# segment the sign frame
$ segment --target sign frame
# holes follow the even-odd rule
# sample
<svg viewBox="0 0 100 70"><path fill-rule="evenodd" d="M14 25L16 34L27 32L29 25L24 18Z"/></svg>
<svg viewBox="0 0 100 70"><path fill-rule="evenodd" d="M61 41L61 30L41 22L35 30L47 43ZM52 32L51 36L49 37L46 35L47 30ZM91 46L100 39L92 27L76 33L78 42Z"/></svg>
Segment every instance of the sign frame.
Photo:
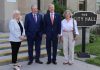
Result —
<svg viewBox="0 0 100 70"><path fill-rule="evenodd" d="M90 12L90 13L92 13L96 15L96 20L97 20L97 14L95 12L92 12L92 11L77 11L77 12L74 12L74 14L72 15L72 18L76 13L87 12L88 13ZM93 26L92 24L91 26L78 26L78 27L90 27ZM77 24L79 24L77 23ZM94 25L96 25L94 24ZM77 20L76 20L77 21ZM97 23L96 23L97 24Z"/></svg>

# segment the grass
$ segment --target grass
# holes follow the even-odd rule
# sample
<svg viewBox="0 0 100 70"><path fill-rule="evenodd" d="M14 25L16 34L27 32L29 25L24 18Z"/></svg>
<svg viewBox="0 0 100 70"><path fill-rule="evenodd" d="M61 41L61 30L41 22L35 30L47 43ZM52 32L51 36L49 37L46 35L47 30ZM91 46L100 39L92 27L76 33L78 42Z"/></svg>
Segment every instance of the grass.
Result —
<svg viewBox="0 0 100 70"><path fill-rule="evenodd" d="M86 61L87 63L95 65L100 66L100 36L97 36L95 42L93 43L86 44L86 53L88 53L92 55L96 55L98 57L86 59ZM75 52L80 52L81 50L81 45L79 45L75 47Z"/></svg>
<svg viewBox="0 0 100 70"><path fill-rule="evenodd" d="M86 44L86 52L93 55L100 56L100 36L97 36L97 38L95 42L93 43ZM77 45L75 48L75 52L80 52L82 47L80 46L82 45Z"/></svg>
<svg viewBox="0 0 100 70"><path fill-rule="evenodd" d="M97 58L91 58L86 60L87 63L95 65L100 66L100 56L95 57Z"/></svg>

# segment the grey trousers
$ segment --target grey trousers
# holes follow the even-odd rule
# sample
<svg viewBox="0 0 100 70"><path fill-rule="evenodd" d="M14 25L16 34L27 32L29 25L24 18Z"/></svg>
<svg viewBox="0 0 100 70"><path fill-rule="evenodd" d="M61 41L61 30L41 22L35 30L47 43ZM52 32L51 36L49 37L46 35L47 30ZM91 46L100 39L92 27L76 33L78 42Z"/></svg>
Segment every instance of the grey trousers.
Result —
<svg viewBox="0 0 100 70"><path fill-rule="evenodd" d="M73 63L74 59L74 50L75 40L73 38L73 32L72 31L70 32L64 32L62 33L63 39L63 51L65 59L65 62Z"/></svg>

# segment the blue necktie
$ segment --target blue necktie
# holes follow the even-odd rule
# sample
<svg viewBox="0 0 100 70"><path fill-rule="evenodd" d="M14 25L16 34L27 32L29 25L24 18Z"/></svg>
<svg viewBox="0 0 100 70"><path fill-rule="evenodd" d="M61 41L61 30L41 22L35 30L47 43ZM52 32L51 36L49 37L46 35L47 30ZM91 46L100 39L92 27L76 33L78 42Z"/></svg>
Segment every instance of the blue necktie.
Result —
<svg viewBox="0 0 100 70"><path fill-rule="evenodd" d="M36 19L36 14L34 14L34 21L37 22Z"/></svg>

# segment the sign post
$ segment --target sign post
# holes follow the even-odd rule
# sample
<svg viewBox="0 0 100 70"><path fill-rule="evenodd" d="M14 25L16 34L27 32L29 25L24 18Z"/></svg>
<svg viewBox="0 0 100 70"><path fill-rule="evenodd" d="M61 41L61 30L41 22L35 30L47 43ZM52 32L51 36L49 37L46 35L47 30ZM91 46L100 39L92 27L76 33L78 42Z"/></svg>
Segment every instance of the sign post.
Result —
<svg viewBox="0 0 100 70"><path fill-rule="evenodd" d="M79 24L76 24L80 27L82 27L82 52L77 54L79 56L77 57L88 58L91 56L89 54L85 52L86 44L86 27L89 27L96 24L97 16L95 13L86 11L80 11L76 13L73 15L73 17L77 22Z"/></svg>

